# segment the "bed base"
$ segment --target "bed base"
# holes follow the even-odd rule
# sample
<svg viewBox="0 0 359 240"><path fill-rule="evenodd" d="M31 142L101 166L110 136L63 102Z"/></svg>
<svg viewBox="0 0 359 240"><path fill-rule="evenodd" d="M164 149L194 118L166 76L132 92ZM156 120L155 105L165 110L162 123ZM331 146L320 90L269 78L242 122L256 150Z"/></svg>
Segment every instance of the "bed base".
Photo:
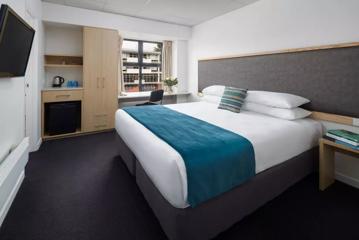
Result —
<svg viewBox="0 0 359 240"><path fill-rule="evenodd" d="M162 195L152 182L134 155L121 138L121 157L131 173L136 179L137 184L141 190L145 198L155 214L167 236L172 240L189 239L193 240L202 239L209 239L214 237L227 229L266 203L279 195L291 186L312 172L317 169L318 151L317 147L311 149L283 163L258 174L249 181L220 196L201 204L194 208L190 207L183 209L173 207Z"/></svg>

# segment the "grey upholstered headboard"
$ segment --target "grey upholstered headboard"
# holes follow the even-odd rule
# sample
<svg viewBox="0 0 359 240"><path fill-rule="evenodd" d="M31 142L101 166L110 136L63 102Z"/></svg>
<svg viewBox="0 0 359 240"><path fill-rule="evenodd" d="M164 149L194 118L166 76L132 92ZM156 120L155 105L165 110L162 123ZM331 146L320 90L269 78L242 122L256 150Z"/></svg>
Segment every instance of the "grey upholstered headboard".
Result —
<svg viewBox="0 0 359 240"><path fill-rule="evenodd" d="M303 49L289 50L271 53L256 54L244 56L199 60L198 78L199 91L208 86L216 84L245 88L252 90L258 90L275 91L296 94L307 98L312 101L304 107L311 110L349 116L359 118L359 43L353 44L345 44Z"/></svg>

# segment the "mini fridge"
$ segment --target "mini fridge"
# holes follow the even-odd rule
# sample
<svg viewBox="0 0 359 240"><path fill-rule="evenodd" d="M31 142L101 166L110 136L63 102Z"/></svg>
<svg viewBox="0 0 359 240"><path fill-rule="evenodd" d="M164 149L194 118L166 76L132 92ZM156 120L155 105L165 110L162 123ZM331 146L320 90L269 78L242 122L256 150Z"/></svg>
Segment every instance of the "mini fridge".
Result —
<svg viewBox="0 0 359 240"><path fill-rule="evenodd" d="M77 101L71 102L65 102L51 103L47 103L45 107L45 132L50 135L56 135L76 132L77 128L81 128L81 102Z"/></svg>

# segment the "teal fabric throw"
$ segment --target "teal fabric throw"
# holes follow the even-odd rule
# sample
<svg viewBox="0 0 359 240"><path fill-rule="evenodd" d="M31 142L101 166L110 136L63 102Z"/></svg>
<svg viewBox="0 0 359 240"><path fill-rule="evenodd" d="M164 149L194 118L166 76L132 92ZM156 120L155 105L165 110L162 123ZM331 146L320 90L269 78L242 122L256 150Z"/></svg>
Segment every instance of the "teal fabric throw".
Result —
<svg viewBox="0 0 359 240"><path fill-rule="evenodd" d="M144 126L175 149L182 157L186 166L188 190L188 202L190 206L194 207L203 202L219 195L237 186L246 181L255 175L255 159L253 147L249 140L239 135L201 120L189 116L159 105L152 106L140 106L123 108L127 113Z"/></svg>

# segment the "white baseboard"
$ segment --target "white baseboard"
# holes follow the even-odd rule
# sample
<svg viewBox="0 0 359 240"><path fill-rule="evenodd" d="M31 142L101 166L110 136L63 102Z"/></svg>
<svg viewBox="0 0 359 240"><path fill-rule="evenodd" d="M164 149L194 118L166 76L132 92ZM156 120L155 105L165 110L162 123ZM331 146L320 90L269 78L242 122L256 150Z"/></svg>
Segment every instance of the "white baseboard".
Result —
<svg viewBox="0 0 359 240"><path fill-rule="evenodd" d="M38 151L41 146L42 142L42 138L39 138L39 139L35 146L34 146L32 151L30 152L33 152Z"/></svg>
<svg viewBox="0 0 359 240"><path fill-rule="evenodd" d="M344 174L339 172L335 172L335 179L342 182L347 184L356 188L359 188L359 179L353 178Z"/></svg>
<svg viewBox="0 0 359 240"><path fill-rule="evenodd" d="M0 211L0 226L1 226L12 203L22 183L25 176L24 169L19 176L14 187L13 188L5 203Z"/></svg>

